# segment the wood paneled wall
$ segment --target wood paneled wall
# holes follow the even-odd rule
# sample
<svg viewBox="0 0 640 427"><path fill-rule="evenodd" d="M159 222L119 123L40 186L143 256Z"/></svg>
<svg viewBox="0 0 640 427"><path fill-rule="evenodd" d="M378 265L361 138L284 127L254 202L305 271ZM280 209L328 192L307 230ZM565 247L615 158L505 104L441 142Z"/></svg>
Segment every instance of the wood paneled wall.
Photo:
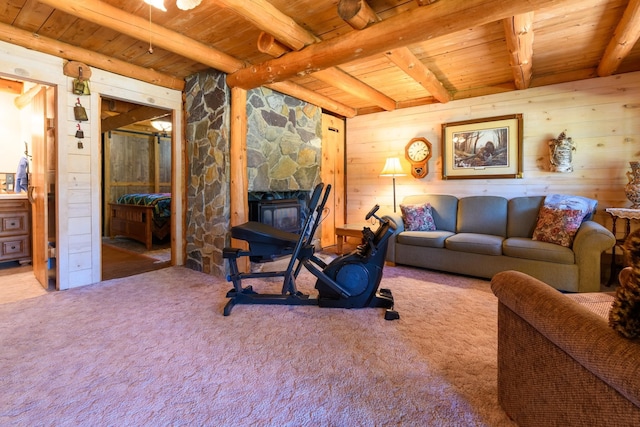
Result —
<svg viewBox="0 0 640 427"><path fill-rule="evenodd" d="M397 205L405 195L424 193L439 193L460 196L488 194L510 198L523 195L543 195L553 193L574 194L597 199L599 203L595 220L609 226L610 220L604 211L606 207L629 207L624 191L630 160L640 160L640 73L593 79L502 94L354 117L347 120L347 179L346 200L347 222L361 222L369 209L376 203L381 205L381 211L392 211L392 178L379 176L387 156L399 156L408 175L396 178ZM441 124L450 122L491 117L522 112L524 119L523 159L523 179L486 179L442 180L441 139ZM409 172L409 164L404 155L405 145L414 137L426 137L433 145L433 156L429 162L429 173L424 179L414 179ZM573 160L574 171L570 173L550 172L549 163L548 141L558 136L563 130L576 144Z"/></svg>

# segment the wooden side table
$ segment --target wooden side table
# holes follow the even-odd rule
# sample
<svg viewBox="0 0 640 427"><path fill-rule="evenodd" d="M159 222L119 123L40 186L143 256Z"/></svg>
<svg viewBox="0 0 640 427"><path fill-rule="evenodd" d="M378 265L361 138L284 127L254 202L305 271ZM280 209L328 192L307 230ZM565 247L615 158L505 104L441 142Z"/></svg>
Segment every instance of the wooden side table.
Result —
<svg viewBox="0 0 640 427"><path fill-rule="evenodd" d="M622 208L606 208L605 210L612 218L612 233L617 240L612 249L612 255L610 276L609 278L608 285L615 283L617 279L616 275L618 267L615 258L616 246L620 246L621 250L624 243L630 232L630 225L632 220L640 220L640 209ZM618 238L616 234L617 230L617 220L620 218L626 221L623 238Z"/></svg>
<svg viewBox="0 0 640 427"><path fill-rule="evenodd" d="M341 256L343 253L343 245L345 237L358 237L362 238L362 232L363 228L371 225L367 223L361 223L359 224L345 224L341 226L335 228L335 233L337 237L337 253Z"/></svg>

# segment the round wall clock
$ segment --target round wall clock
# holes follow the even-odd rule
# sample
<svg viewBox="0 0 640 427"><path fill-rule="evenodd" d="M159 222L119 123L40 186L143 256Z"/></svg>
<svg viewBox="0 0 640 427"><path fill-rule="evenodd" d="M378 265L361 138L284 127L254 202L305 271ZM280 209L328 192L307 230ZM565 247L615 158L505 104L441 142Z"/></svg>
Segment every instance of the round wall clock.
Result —
<svg viewBox="0 0 640 427"><path fill-rule="evenodd" d="M411 164L411 172L414 177L419 178L425 177L428 173L428 161L432 155L432 145L426 138L414 138L405 146L405 156Z"/></svg>

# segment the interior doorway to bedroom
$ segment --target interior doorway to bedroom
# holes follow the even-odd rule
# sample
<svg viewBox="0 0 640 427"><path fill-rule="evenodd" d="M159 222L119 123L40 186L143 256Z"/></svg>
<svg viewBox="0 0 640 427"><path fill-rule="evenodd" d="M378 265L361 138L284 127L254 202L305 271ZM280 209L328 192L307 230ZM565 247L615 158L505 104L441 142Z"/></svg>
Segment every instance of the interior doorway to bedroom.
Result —
<svg viewBox="0 0 640 427"><path fill-rule="evenodd" d="M123 100L103 97L101 101L102 217L102 279L107 280L159 269L171 265L171 205L172 181L171 156L173 140L172 128L173 111L150 106L140 105Z"/></svg>

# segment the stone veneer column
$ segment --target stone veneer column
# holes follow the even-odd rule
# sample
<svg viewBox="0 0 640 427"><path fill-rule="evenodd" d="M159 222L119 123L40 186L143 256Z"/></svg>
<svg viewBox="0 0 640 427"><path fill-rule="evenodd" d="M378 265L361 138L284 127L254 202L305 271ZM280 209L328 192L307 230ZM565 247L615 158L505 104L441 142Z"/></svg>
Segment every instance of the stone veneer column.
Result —
<svg viewBox="0 0 640 427"><path fill-rule="evenodd" d="M229 228L229 144L230 120L228 108L230 101L230 91L225 82L225 75L221 73L202 72L187 79L185 91L186 97L186 142L188 163L186 225L186 267L216 276L222 277L226 275L222 251L228 241L227 236Z"/></svg>

